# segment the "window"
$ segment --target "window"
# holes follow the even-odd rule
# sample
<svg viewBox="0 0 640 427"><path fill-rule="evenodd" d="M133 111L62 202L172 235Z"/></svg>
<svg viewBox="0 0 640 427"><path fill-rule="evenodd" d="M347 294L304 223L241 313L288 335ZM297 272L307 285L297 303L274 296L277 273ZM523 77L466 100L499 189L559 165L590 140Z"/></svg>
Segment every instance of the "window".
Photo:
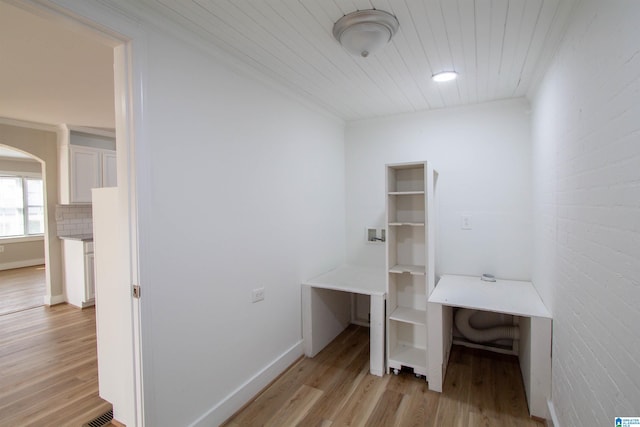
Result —
<svg viewBox="0 0 640 427"><path fill-rule="evenodd" d="M43 185L42 179L32 178L21 176L10 176L4 175L0 177L0 237L11 237L31 235L38 235L44 233L44 208Z"/></svg>

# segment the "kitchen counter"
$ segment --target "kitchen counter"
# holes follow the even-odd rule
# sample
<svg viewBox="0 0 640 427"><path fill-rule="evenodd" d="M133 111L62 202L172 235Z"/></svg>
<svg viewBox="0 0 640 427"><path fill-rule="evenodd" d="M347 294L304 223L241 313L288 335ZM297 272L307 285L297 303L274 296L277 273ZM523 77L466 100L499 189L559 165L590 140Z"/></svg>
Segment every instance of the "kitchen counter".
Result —
<svg viewBox="0 0 640 427"><path fill-rule="evenodd" d="M71 235L57 236L61 239L72 240L76 240L86 242L92 242L93 240L93 235L91 234L77 234L75 235Z"/></svg>

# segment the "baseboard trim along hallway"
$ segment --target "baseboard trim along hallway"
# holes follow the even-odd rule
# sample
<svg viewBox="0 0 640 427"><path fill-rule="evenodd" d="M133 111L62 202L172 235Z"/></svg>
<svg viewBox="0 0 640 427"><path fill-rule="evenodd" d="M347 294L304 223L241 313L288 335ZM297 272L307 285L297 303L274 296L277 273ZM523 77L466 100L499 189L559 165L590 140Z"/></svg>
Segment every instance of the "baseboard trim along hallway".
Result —
<svg viewBox="0 0 640 427"><path fill-rule="evenodd" d="M547 420L547 426L550 427L560 427L560 423L558 421L557 416L555 411L555 407L552 401L548 399L547 403L550 419L551 420Z"/></svg>
<svg viewBox="0 0 640 427"><path fill-rule="evenodd" d="M229 418L263 390L290 366L303 355L303 342L301 339L272 362L235 390L220 402L191 424L191 427L204 427L214 425L219 425Z"/></svg>

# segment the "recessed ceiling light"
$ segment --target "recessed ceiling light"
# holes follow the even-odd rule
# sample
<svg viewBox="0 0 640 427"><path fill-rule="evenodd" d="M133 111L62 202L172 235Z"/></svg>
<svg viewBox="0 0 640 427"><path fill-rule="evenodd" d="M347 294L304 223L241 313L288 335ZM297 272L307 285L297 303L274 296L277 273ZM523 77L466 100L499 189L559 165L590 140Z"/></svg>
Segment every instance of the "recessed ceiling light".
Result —
<svg viewBox="0 0 640 427"><path fill-rule="evenodd" d="M458 75L457 72L453 71L442 71L444 72L440 72L433 75L432 76L433 81L438 82L446 82L451 81L456 79Z"/></svg>

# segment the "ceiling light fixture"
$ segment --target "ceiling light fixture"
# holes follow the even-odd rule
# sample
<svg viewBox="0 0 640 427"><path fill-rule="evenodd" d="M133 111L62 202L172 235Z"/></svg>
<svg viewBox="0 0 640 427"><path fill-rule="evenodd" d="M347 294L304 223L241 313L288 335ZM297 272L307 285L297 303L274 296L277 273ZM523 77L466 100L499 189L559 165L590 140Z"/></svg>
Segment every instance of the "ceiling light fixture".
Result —
<svg viewBox="0 0 640 427"><path fill-rule="evenodd" d="M446 82L451 81L456 79L458 75L457 72L453 71L444 71L432 75L432 80L436 82Z"/></svg>
<svg viewBox="0 0 640 427"><path fill-rule="evenodd" d="M334 36L346 50L355 55L366 57L377 50L381 48L389 42L399 27L399 22L394 16L387 12L374 9L353 12L343 16L334 24L333 31Z"/></svg>

